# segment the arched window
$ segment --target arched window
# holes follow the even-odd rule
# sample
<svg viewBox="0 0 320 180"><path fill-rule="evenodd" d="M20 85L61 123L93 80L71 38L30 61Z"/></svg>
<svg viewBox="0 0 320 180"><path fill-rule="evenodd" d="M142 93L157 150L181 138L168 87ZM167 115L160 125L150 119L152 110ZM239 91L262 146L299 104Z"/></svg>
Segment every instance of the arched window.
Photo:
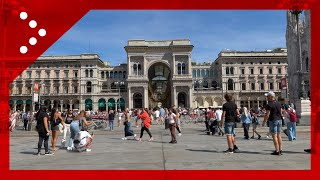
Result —
<svg viewBox="0 0 320 180"><path fill-rule="evenodd" d="M133 73L134 75L138 75L138 69L137 64L134 64L133 67Z"/></svg>
<svg viewBox="0 0 320 180"><path fill-rule="evenodd" d="M217 81L212 81L211 88L212 86L215 90L217 87Z"/></svg>
<svg viewBox="0 0 320 180"><path fill-rule="evenodd" d="M201 77L205 77L205 70L203 68L201 72Z"/></svg>
<svg viewBox="0 0 320 180"><path fill-rule="evenodd" d="M113 71L111 71L110 74L110 78L113 78Z"/></svg>
<svg viewBox="0 0 320 180"><path fill-rule="evenodd" d="M109 71L106 71L106 78L109 78Z"/></svg>
<svg viewBox="0 0 320 180"><path fill-rule="evenodd" d="M206 73L206 77L209 77L209 70L207 68Z"/></svg>
<svg viewBox="0 0 320 180"><path fill-rule="evenodd" d="M93 77L93 70L90 70L90 77Z"/></svg>
<svg viewBox="0 0 320 180"><path fill-rule="evenodd" d="M118 78L118 72L116 70L114 73L114 78Z"/></svg>
<svg viewBox="0 0 320 180"><path fill-rule="evenodd" d="M309 60L307 56L306 61L306 70L308 73L309 69Z"/></svg>
<svg viewBox="0 0 320 180"><path fill-rule="evenodd" d="M181 63L178 63L177 70L179 75L180 73L181 75Z"/></svg>
<svg viewBox="0 0 320 180"><path fill-rule="evenodd" d="M123 78L123 74L122 71L119 71L118 79L119 78Z"/></svg>
<svg viewBox="0 0 320 180"><path fill-rule="evenodd" d="M102 79L105 78L104 73L104 71L101 71L101 77Z"/></svg>
<svg viewBox="0 0 320 180"><path fill-rule="evenodd" d="M230 74L232 74L233 76L234 72L234 68L232 66L230 69Z"/></svg>
<svg viewBox="0 0 320 180"><path fill-rule="evenodd" d="M186 67L185 63L182 63L182 74L186 74Z"/></svg>
<svg viewBox="0 0 320 180"><path fill-rule="evenodd" d="M87 93L91 93L92 91L92 85L91 81L89 81L86 83L87 89Z"/></svg>
<svg viewBox="0 0 320 180"><path fill-rule="evenodd" d="M201 76L200 71L198 68L197 73L197 77L200 77Z"/></svg>
<svg viewBox="0 0 320 180"><path fill-rule="evenodd" d="M234 90L234 81L231 79L229 79L228 82L228 90Z"/></svg>
<svg viewBox="0 0 320 180"><path fill-rule="evenodd" d="M213 70L210 70L210 77L213 77Z"/></svg>
<svg viewBox="0 0 320 180"><path fill-rule="evenodd" d="M196 70L195 71L194 69L192 74L194 79L196 76Z"/></svg>
<svg viewBox="0 0 320 180"><path fill-rule="evenodd" d="M203 82L202 86L204 90L207 90L208 88L208 82L207 81L203 81Z"/></svg>
<svg viewBox="0 0 320 180"><path fill-rule="evenodd" d="M89 71L87 70L85 70L85 77L89 77Z"/></svg>
<svg viewBox="0 0 320 180"><path fill-rule="evenodd" d="M231 72L229 72L229 67L226 67L226 73L227 75Z"/></svg>
<svg viewBox="0 0 320 180"><path fill-rule="evenodd" d="M123 77L125 80L126 76L126 71L124 71L123 73Z"/></svg>
<svg viewBox="0 0 320 180"><path fill-rule="evenodd" d="M138 65L138 75L142 75L141 69L141 65L139 63Z"/></svg>

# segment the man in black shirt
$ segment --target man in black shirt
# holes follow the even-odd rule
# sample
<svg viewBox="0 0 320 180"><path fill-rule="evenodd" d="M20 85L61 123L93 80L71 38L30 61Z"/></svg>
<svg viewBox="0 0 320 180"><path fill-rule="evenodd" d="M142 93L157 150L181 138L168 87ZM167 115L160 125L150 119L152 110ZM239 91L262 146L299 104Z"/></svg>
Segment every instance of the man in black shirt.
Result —
<svg viewBox="0 0 320 180"><path fill-rule="evenodd" d="M237 108L237 106L232 100L232 95L230 94L225 94L225 96L224 96L227 102L224 104L223 105L223 111L220 124L220 127L222 127L225 121L225 133L227 137L228 148L229 149L223 152L227 153L231 153L238 152L239 150L237 146L235 144L235 134L234 130L235 126L235 122L238 115L239 117L239 112Z"/></svg>
<svg viewBox="0 0 320 180"><path fill-rule="evenodd" d="M277 101L275 99L275 93L271 91L265 94L266 97L267 95L268 103L266 107L266 112L262 126L264 127L266 122L269 121L269 131L272 135L273 140L275 148L275 151L272 153L270 154L275 155L281 155L282 153L282 140L280 132L281 132L282 120L282 113L281 104Z"/></svg>
<svg viewBox="0 0 320 180"><path fill-rule="evenodd" d="M38 151L37 155L40 155L42 144L44 142L45 151L45 155L52 155L54 154L50 152L48 146L49 134L50 136L51 132L49 128L49 118L46 112L46 107L43 105L41 105L40 110L37 112L36 117L37 123L36 128L38 132L39 137L38 146Z"/></svg>

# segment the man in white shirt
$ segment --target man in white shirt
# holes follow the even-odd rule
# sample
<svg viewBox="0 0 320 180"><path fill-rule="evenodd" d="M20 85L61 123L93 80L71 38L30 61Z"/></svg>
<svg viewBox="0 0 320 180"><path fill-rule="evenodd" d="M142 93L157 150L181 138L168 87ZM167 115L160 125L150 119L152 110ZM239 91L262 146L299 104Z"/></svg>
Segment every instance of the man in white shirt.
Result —
<svg viewBox="0 0 320 180"><path fill-rule="evenodd" d="M221 108L217 108L215 112L216 117L218 125L219 124L220 124L221 119L222 115L223 112L222 112ZM217 126L218 130L218 135L222 135L223 137L224 133L220 127L221 126Z"/></svg>
<svg viewBox="0 0 320 180"><path fill-rule="evenodd" d="M94 136L92 132L91 136L87 131L81 131L75 136L74 140L74 144L75 150L80 151L78 152L87 151L87 152L91 151L91 147Z"/></svg>
<svg viewBox="0 0 320 180"><path fill-rule="evenodd" d="M158 108L157 108L155 112L156 122L157 125L160 117L160 112Z"/></svg>

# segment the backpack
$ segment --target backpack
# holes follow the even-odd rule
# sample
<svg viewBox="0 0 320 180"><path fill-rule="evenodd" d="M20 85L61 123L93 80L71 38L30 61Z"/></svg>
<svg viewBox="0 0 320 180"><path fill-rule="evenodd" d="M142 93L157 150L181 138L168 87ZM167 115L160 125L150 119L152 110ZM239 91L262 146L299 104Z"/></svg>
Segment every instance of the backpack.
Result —
<svg viewBox="0 0 320 180"><path fill-rule="evenodd" d="M287 111L290 117L290 122L297 122L297 118L296 113L294 110L289 110Z"/></svg>

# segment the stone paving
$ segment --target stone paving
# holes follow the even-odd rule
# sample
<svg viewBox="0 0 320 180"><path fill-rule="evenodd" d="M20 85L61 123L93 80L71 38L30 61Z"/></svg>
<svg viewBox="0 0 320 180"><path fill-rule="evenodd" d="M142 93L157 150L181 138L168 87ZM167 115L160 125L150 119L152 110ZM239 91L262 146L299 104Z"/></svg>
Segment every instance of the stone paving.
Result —
<svg viewBox="0 0 320 180"><path fill-rule="evenodd" d="M243 130L239 128L236 129L237 137L237 144L240 149L240 153L230 154L224 154L223 151L227 149L226 137L207 135L203 132L204 128L204 124L185 124L182 129L183 136L177 136L178 144L169 144L170 139L169 130L164 130L164 127L159 125L152 125L151 132L156 141L148 142L149 136L145 133L142 142L131 140L122 141L123 134L123 127L116 127L114 131L98 130L94 130L95 136L92 152L69 152L64 149L60 149L52 156L35 156L38 138L36 132L17 130L10 134L10 169L22 169L26 170L35 169L91 169L95 170L120 169L133 169L131 170L152 169L160 170L185 169L189 170L198 169L237 169L241 170L262 169L310 169L310 154L305 153L303 149L310 147L310 127L306 126L297 126L298 139L290 143L283 133L283 156L273 156L269 154L274 150L272 139L265 138L267 128L260 128L258 129L264 137L260 140L255 139L247 140L243 139ZM140 128L133 127L134 132L138 135L140 134ZM58 142L58 147L60 144L61 135Z"/></svg>

